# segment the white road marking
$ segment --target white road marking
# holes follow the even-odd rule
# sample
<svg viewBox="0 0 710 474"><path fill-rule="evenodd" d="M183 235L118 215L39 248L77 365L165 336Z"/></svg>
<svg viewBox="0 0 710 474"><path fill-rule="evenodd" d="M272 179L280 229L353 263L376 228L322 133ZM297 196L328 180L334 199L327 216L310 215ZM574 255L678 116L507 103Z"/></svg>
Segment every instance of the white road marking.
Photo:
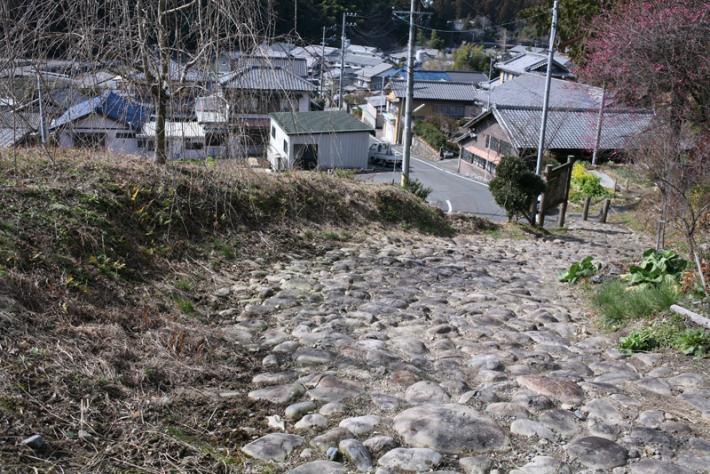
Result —
<svg viewBox="0 0 710 474"><path fill-rule="evenodd" d="M411 156L412 160L431 167L444 173L446 173L459 178L488 188L489 186L488 184L478 181L468 177L463 176L457 173L441 168L426 161L413 157Z"/></svg>
<svg viewBox="0 0 710 474"><path fill-rule="evenodd" d="M448 208L447 214L451 214L453 210L452 204L451 204L450 200L446 200L446 201Z"/></svg>

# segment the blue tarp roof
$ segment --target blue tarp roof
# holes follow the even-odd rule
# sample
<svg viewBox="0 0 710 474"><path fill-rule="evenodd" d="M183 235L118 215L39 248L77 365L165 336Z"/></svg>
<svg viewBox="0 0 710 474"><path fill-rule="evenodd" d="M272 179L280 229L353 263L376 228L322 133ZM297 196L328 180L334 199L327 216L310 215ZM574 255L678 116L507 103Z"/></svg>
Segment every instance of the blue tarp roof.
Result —
<svg viewBox="0 0 710 474"><path fill-rule="evenodd" d="M437 71L419 70L415 69L413 73L414 79L416 81L451 81L449 74L445 71ZM405 78L407 73L405 68L395 71L393 75L399 75Z"/></svg>
<svg viewBox="0 0 710 474"><path fill-rule="evenodd" d="M54 129L94 113L100 114L115 121L126 125L134 130L139 131L150 116L150 112L145 106L131 101L113 92L108 92L99 96L79 103L71 107L61 116L53 121L50 128Z"/></svg>

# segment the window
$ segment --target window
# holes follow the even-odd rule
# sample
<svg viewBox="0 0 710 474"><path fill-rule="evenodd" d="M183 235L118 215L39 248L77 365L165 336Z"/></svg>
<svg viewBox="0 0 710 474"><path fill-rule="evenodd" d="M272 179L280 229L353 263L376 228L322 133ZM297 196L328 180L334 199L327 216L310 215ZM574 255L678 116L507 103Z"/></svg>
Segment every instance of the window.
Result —
<svg viewBox="0 0 710 474"><path fill-rule="evenodd" d="M138 148L143 149L147 151L154 151L154 141L149 139L139 139L137 144Z"/></svg>
<svg viewBox="0 0 710 474"><path fill-rule="evenodd" d="M288 143L285 139L283 142L283 151L286 153L288 153Z"/></svg>
<svg viewBox="0 0 710 474"><path fill-rule="evenodd" d="M226 138L224 134L218 133L208 133L206 136L206 145L210 147L216 147L225 145Z"/></svg>
<svg viewBox="0 0 710 474"><path fill-rule="evenodd" d="M203 143L198 141L187 141L185 144L185 149L188 150L202 150L203 148Z"/></svg>
<svg viewBox="0 0 710 474"><path fill-rule="evenodd" d="M105 141L106 137L105 133L76 133L73 138L75 148L96 149L101 149L105 147Z"/></svg>
<svg viewBox="0 0 710 474"><path fill-rule="evenodd" d="M272 126L271 129L271 135L274 139L276 135L276 131L274 126Z"/></svg>
<svg viewBox="0 0 710 474"><path fill-rule="evenodd" d="M116 139L134 139L135 137L135 133L127 132L119 132L117 133L116 134Z"/></svg>

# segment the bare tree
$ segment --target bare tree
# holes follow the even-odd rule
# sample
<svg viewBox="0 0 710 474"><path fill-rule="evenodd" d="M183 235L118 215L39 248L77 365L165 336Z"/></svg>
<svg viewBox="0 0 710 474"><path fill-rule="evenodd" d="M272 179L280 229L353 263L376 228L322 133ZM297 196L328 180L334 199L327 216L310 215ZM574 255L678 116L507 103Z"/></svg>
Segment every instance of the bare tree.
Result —
<svg viewBox="0 0 710 474"><path fill-rule="evenodd" d="M708 153L708 139L707 132L695 132L691 127L683 127L680 135L676 132L675 125L662 121L649 133L645 134L639 148L635 153L635 163L642 173L655 183L661 194L662 218L678 230L685 238L690 256L696 267L703 289L707 292L707 283L704 276L701 252L698 245L698 235L706 235L710 228L710 164L707 159Z"/></svg>
<svg viewBox="0 0 710 474"><path fill-rule="evenodd" d="M16 68L19 60L27 60L38 66L59 59L70 62L66 69L98 72L107 71L120 77L137 99L150 102L155 112L156 130L155 161L162 164L167 160L166 121L173 117L183 117L189 113L196 96L209 93L216 83L218 56L228 50L251 50L262 39L267 18L260 0L103 0L17 0L0 7L0 36L11 55L3 55L4 69Z"/></svg>

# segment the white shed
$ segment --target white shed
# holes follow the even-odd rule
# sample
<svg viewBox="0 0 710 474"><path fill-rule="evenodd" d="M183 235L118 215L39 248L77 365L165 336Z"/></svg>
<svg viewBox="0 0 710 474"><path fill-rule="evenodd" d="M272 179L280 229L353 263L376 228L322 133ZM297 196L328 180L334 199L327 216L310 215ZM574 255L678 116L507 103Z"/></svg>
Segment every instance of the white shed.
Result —
<svg viewBox="0 0 710 474"><path fill-rule="evenodd" d="M268 158L274 170L295 169L367 168L368 163L369 136L374 132L372 128L344 111L315 111L311 112L284 112L271 114L270 141L268 149Z"/></svg>
<svg viewBox="0 0 710 474"><path fill-rule="evenodd" d="M174 160L187 159L203 159L209 156L221 156L224 152L223 147L219 146L218 147L210 146L206 141L206 134L202 125L196 122L165 122L165 130L167 145L167 153L168 159ZM139 136L139 145L147 151L151 152L155 150L156 122L152 121L144 125L142 132Z"/></svg>

